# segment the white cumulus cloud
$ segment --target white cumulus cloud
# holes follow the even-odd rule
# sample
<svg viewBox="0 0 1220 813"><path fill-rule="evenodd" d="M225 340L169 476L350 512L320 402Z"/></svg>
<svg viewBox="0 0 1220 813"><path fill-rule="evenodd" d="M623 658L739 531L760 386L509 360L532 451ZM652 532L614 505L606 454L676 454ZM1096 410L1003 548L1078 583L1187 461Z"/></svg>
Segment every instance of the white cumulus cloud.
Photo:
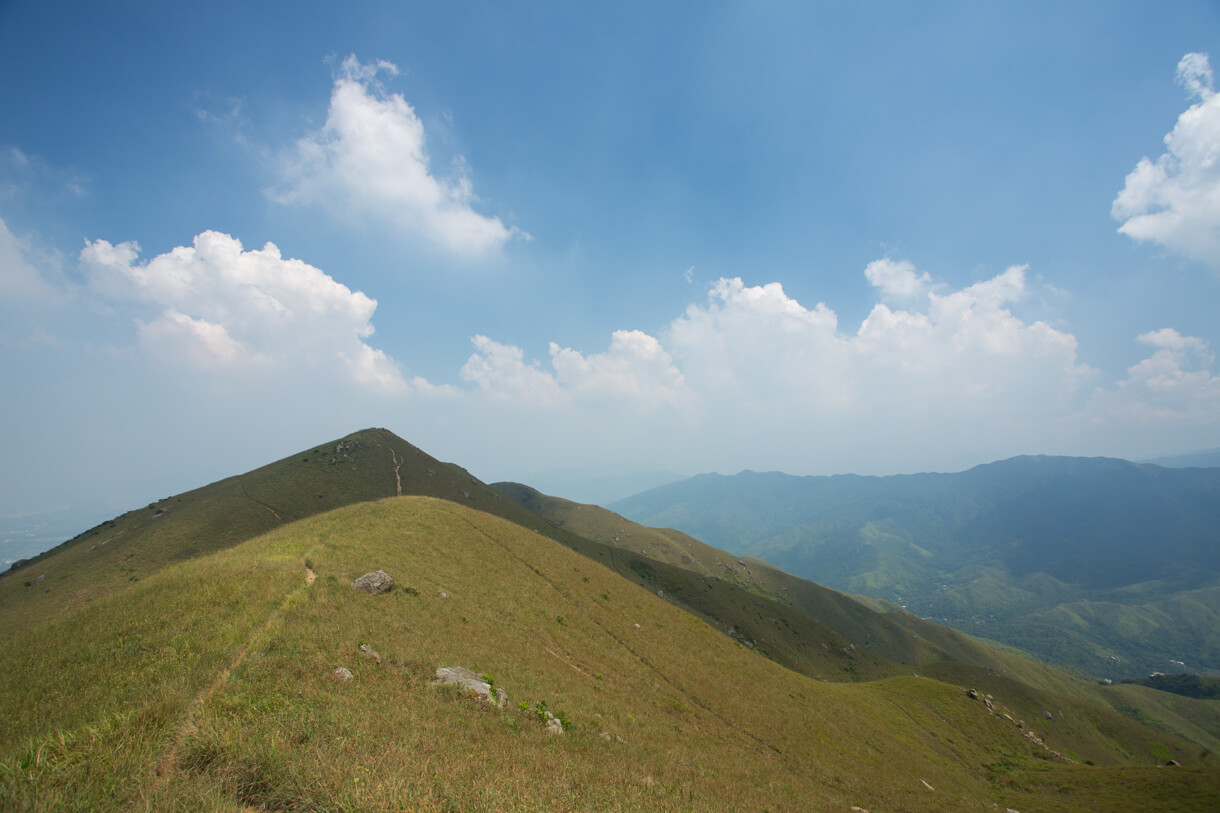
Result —
<svg viewBox="0 0 1220 813"><path fill-rule="evenodd" d="M691 395L672 359L656 338L637 330L614 330L607 352L588 354L550 342L550 368L545 368L537 361L527 362L522 348L496 342L482 335L473 337L474 352L461 369L461 377L490 398L524 405L568 408L578 405L612 405L617 408L653 409L666 405L681 407L689 403Z"/></svg>
<svg viewBox="0 0 1220 813"><path fill-rule="evenodd" d="M283 186L270 194L278 201L291 204L317 204L346 215L368 216L422 236L454 254L475 257L497 250L516 234L528 239L528 234L507 226L497 217L480 214L473 207L477 199L463 158L455 162L455 178L439 179L432 170L423 124L410 104L399 93L386 93L377 80L378 73L397 74L396 66L383 60L363 65L354 55L346 57L334 82L326 124L299 141L282 158Z"/></svg>
<svg viewBox="0 0 1220 813"><path fill-rule="evenodd" d="M1172 132L1165 136L1166 152L1154 161L1144 156L1127 178L1124 187L1112 204L1112 217L1123 222L1118 231L1136 240L1153 242L1220 270L1220 96L1213 90L1213 76L1206 54L1191 53L1182 58L1178 65L1177 80L1195 101L1179 118Z"/></svg>
<svg viewBox="0 0 1220 813"><path fill-rule="evenodd" d="M1214 431L1220 420L1220 379L1209 369L1214 359L1207 342L1197 337L1185 336L1169 327L1138 335L1137 342L1151 348L1151 355L1128 368L1126 378L1109 389L1098 389L1088 409L1091 420L1134 433L1181 433L1175 444L1183 448L1201 444L1198 438Z"/></svg>
<svg viewBox="0 0 1220 813"><path fill-rule="evenodd" d="M871 284L881 290L883 297L888 300L906 301L916 299L930 290L931 278L927 272L918 273L914 265L908 261L894 261L886 258L870 262L865 269L865 276Z"/></svg>
<svg viewBox="0 0 1220 813"><path fill-rule="evenodd" d="M669 328L671 347L691 386L700 392L733 392L762 413L843 419L849 416L867 434L869 420L931 423L953 414L995 415L1053 400L1073 391L1090 370L1076 361L1076 339L1041 322L1026 323L1007 308L1025 293L1025 267L1012 267L996 277L942 296L932 292L930 276L916 274L911 264L880 261L866 268L866 276L886 295L899 295L913 304L902 310L878 302L853 335L839 330L837 315L822 302L810 309L786 295L777 283L747 288L740 279L722 280L713 286L707 306L693 306Z"/></svg>
<svg viewBox="0 0 1220 813"><path fill-rule="evenodd" d="M551 360L560 386L578 397L614 401L646 406L655 406L665 403L683 406L691 397L682 374L675 366L672 358L657 339L639 330L618 330L613 332L607 352L585 355L571 348L563 348L554 342L550 343Z"/></svg>
<svg viewBox="0 0 1220 813"><path fill-rule="evenodd" d="M667 446L680 467L728 469L759 464L796 471L892 470L896 457L937 467L1061 447L1092 394L1098 373L1079 360L1075 336L1040 321L1024 319L1014 309L1030 296L1028 269L1019 265L959 290L950 290L906 261L883 260L869 265L864 274L878 292L880 300L855 330L843 329L836 313L822 301L809 307L787 294L778 282L749 286L739 278L723 278L710 285L706 302L692 304L656 336L638 330L615 330L606 351L589 354L551 342L550 365L528 360L520 348L479 336L461 375L487 403L522 405L519 434L545 436L548 426L563 426L571 438L620 438L619 455L630 442L645 456ZM1172 336L1159 334L1153 340L1172 345Z"/></svg>
<svg viewBox="0 0 1220 813"><path fill-rule="evenodd" d="M112 300L135 302L161 309L154 319L138 322L141 344L150 354L178 363L211 368L269 369L271 365L313 367L335 363L359 383L383 391L398 391L407 387L396 363L383 352L364 343L373 332L371 319L378 303L361 292L352 291L317 268L297 259L286 259L272 242L257 250L244 250L239 240L220 232L206 231L195 237L191 246L181 246L141 263L138 244L130 241L114 245L104 240L88 241L79 258L92 287Z"/></svg>
<svg viewBox="0 0 1220 813"><path fill-rule="evenodd" d="M462 379L475 385L479 390L497 400L508 401L528 405L554 405L563 400L563 395L554 376L540 367L537 362L527 363L524 359L524 352L521 348L496 342L483 335L476 335L471 340L476 350L464 364L460 372Z"/></svg>

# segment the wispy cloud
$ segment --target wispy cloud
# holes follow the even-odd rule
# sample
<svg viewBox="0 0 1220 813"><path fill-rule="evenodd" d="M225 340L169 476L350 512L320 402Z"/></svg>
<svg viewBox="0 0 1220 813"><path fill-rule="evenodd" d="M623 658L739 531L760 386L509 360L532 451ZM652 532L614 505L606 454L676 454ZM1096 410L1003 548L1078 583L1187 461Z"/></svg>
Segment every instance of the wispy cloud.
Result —
<svg viewBox="0 0 1220 813"><path fill-rule="evenodd" d="M474 209L477 199L464 157L456 159L454 176L446 179L435 176L427 148L423 123L401 94L387 92L378 80L379 74L396 75L398 67L384 60L363 64L354 55L346 57L334 82L326 124L280 155L281 187L269 191L272 198L284 204L321 206L345 215L369 216L395 228L404 228L459 256L478 257L497 251L513 237L530 238L527 233L506 225L497 217L481 214Z"/></svg>
<svg viewBox="0 0 1220 813"><path fill-rule="evenodd" d="M35 302L48 303L62 300L66 296L66 292L59 279L58 268L48 269L48 266L58 266L58 258L44 253L40 255L38 251L28 238L19 238L10 231L4 220L0 218L0 296L9 301L26 303Z"/></svg>

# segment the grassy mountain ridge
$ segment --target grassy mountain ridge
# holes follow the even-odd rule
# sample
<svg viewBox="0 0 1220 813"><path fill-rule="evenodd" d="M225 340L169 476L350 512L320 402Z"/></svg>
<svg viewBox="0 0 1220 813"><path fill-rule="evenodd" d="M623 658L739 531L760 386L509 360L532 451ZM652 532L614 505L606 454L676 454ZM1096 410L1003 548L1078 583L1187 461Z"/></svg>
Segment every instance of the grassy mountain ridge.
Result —
<svg viewBox="0 0 1220 813"><path fill-rule="evenodd" d="M227 548L291 521L350 504L401 493L420 493L464 500L473 478L460 467L440 462L386 430L370 429L312 448L251 471L131 511L88 530L0 575L0 639L13 631L15 625L38 622L53 613L68 610L145 577L171 563Z"/></svg>
<svg viewBox="0 0 1220 813"><path fill-rule="evenodd" d="M1170 469L1109 459L1025 457L979 466L966 472L885 477L805 477L747 472L730 477L706 475L644 493L610 507L639 522L670 525L733 552L757 556L795 574L841 590L873 596L906 606L915 614L1028 649L1049 660L1116 677L1162 669L1188 652L1196 669L1214 668L1220 600L1211 590L1220 578L1220 550L1213 530L1220 525L1220 469ZM1072 643L1047 649L1051 630L1070 630ZM1114 606L1101 616L1078 609L1104 601ZM1154 620L1156 626L1139 637L1122 633Z"/></svg>
<svg viewBox="0 0 1220 813"><path fill-rule="evenodd" d="M1059 811L1114 809L1114 805L1200 811L1220 800L1220 775L1195 750L1114 715L1115 732L1089 731L1082 713L1076 754L1098 764L1078 767L1058 760L949 682L908 676L861 684L825 684L782 668L629 581L525 527L451 501L405 496L360 503L291 523L232 547L169 565L139 581L15 635L0 652L0 720L8 734L0 748L0 807L23 809L246 809L849 810L959 810L987 806ZM502 711L430 682L434 669L457 664L491 675L511 700ZM351 589L349 579L380 566L395 575L398 589L372 597ZM514 704L544 701L571 723L563 735L552 735ZM1170 771L1149 768L1166 754L1189 765ZM349 682L333 674L339 665L355 673ZM1038 731L1055 748L1058 730Z"/></svg>

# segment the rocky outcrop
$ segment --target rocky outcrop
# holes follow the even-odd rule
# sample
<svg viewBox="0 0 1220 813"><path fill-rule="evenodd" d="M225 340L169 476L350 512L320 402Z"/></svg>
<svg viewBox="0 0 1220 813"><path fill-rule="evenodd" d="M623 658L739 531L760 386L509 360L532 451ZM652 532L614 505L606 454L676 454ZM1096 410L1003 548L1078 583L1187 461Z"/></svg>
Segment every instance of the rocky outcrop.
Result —
<svg viewBox="0 0 1220 813"><path fill-rule="evenodd" d="M1016 726L1027 740L1044 751L1053 758L1072 764L1077 764L1075 760L1050 747L1045 741L1034 732L1026 728L1025 720L1015 720L1009 713L998 711L993 696L980 694L975 688L961 690L972 700L981 700L989 713L998 718L1002 717ZM1044 718L1048 720L1055 719L1048 709L1044 714Z"/></svg>

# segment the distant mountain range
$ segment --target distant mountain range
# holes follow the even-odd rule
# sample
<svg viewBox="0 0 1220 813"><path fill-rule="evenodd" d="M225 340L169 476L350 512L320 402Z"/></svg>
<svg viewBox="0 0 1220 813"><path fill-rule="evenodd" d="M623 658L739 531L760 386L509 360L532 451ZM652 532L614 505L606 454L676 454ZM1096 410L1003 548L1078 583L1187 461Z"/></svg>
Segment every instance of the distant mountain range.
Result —
<svg viewBox="0 0 1220 813"><path fill-rule="evenodd" d="M1155 671L1220 669L1220 469L1166 468L1112 458L1017 457L953 474L805 477L747 471L733 476L703 475L636 495L610 507L642 524L676 528L733 553L758 557L804 579L904 605L912 613L1033 652L1049 662L1077 667L1096 677L1132 677Z"/></svg>

